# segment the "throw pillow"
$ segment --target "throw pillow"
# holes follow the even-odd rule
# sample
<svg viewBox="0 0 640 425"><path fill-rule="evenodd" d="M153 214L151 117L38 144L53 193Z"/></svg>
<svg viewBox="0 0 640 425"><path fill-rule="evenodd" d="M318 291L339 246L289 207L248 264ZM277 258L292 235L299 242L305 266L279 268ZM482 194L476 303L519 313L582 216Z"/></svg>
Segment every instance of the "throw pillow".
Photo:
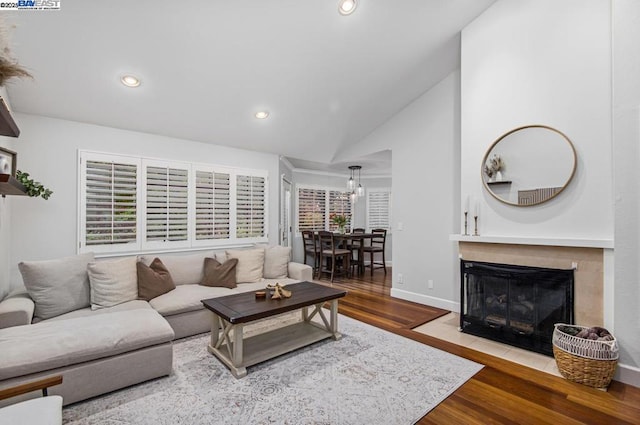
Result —
<svg viewBox="0 0 640 425"><path fill-rule="evenodd" d="M111 261L92 262L88 264L88 271L91 293L91 306L92 310L108 307L137 299L138 291L136 257L132 256L127 258Z"/></svg>
<svg viewBox="0 0 640 425"><path fill-rule="evenodd" d="M280 279L287 278L288 274L288 264L290 260L291 251L291 247L275 246L265 247L264 272L264 278L271 279Z"/></svg>
<svg viewBox="0 0 640 425"><path fill-rule="evenodd" d="M140 261L136 263L137 268L138 290L138 298L147 301L171 291L176 287L170 273L159 258L155 258L149 266Z"/></svg>
<svg viewBox="0 0 640 425"><path fill-rule="evenodd" d="M238 260L234 258L227 261L222 264L214 258L205 258L204 263L204 278L200 284L204 286L233 288L237 287L236 278L236 267Z"/></svg>
<svg viewBox="0 0 640 425"><path fill-rule="evenodd" d="M235 258L239 261L236 267L236 283L247 283L260 281L263 277L263 273L264 257L265 253L264 249L261 248L257 249L235 250L226 250L227 260Z"/></svg>
<svg viewBox="0 0 640 425"><path fill-rule="evenodd" d="M90 306L90 288L87 267L90 262L94 261L94 253L85 254L46 261L27 261L19 263L18 267L22 275L24 284L35 305L34 316L42 320L48 319L69 312Z"/></svg>

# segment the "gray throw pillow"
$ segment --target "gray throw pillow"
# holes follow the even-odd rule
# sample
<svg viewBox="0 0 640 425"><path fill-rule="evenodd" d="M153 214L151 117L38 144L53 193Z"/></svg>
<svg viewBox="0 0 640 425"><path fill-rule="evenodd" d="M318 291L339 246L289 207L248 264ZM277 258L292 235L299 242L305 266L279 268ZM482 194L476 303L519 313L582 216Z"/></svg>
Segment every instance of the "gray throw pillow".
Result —
<svg viewBox="0 0 640 425"><path fill-rule="evenodd" d="M94 253L85 254L52 260L38 261L27 261L19 263L18 267L22 275L24 284L35 305L35 317L44 320L79 309L89 307L90 303L90 288L87 267L90 262L94 261Z"/></svg>

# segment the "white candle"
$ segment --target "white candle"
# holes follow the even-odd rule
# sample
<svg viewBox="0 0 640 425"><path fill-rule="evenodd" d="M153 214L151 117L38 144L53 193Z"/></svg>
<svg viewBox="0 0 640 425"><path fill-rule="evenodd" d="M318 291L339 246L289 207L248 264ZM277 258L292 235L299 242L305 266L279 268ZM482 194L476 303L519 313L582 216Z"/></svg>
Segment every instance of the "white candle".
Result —
<svg viewBox="0 0 640 425"><path fill-rule="evenodd" d="M465 201L464 208L464 212L467 213L468 213L469 209L469 195L467 195Z"/></svg>
<svg viewBox="0 0 640 425"><path fill-rule="evenodd" d="M478 215L479 205L479 201L476 200L474 204L474 216L477 217Z"/></svg>

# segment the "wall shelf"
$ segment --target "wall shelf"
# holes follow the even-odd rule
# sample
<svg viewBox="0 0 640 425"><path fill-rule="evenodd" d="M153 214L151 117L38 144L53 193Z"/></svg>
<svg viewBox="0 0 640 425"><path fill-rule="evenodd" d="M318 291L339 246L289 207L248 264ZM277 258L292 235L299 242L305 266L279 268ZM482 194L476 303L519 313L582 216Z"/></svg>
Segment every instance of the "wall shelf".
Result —
<svg viewBox="0 0 640 425"><path fill-rule="evenodd" d="M12 176L8 174L0 174L0 193L3 197L7 195L14 195L25 196L27 195L25 186Z"/></svg>
<svg viewBox="0 0 640 425"><path fill-rule="evenodd" d="M19 137L20 131L9 110L4 100L0 96L0 135L4 136Z"/></svg>
<svg viewBox="0 0 640 425"><path fill-rule="evenodd" d="M504 180L500 181L487 181L487 184L490 185L507 185L512 183L512 181L507 180Z"/></svg>

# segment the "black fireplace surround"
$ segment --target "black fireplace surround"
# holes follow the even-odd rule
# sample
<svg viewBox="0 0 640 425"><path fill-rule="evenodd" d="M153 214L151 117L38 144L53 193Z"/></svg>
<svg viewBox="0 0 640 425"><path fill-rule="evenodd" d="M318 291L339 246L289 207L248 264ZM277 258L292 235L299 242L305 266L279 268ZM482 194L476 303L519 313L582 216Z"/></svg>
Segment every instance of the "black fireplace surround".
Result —
<svg viewBox="0 0 640 425"><path fill-rule="evenodd" d="M554 269L489 263L461 260L461 301L460 330L466 333L487 338L553 357L552 338L555 323L574 324L573 294L574 288L574 270Z"/></svg>

